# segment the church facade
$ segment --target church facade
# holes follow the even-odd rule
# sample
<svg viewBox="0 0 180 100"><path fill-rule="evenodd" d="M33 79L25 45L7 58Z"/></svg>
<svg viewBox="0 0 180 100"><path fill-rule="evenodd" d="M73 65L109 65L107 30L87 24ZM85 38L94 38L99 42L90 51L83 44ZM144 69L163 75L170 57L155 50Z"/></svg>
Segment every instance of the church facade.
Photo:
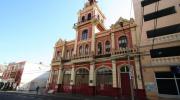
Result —
<svg viewBox="0 0 180 100"><path fill-rule="evenodd" d="M48 90L53 90L56 92L72 93L76 94L91 95L118 96L129 96L133 95L141 98L145 97L145 92L143 83L142 72L140 64L140 58L138 54L138 37L136 34L136 25L133 19L128 20L126 19L120 18L116 23L112 25L110 29L106 29L104 25L104 21L106 18L99 8L95 0L91 0L86 3L83 9L78 12L78 23L74 24L74 28L76 32L76 36L75 40L69 41L64 41L59 39L55 45L54 50L54 54L51 65L51 71L50 76L48 82Z"/></svg>

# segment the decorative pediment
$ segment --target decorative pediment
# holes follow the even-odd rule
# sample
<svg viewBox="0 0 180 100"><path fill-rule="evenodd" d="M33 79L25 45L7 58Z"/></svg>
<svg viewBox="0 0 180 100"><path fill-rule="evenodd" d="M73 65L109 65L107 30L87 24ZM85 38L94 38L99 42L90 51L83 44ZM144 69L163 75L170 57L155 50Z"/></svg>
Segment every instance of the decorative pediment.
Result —
<svg viewBox="0 0 180 100"><path fill-rule="evenodd" d="M56 42L56 46L59 45L65 44L64 43L64 42L61 38Z"/></svg>
<svg viewBox="0 0 180 100"><path fill-rule="evenodd" d="M129 24L134 23L134 19L132 18L129 20L126 19L121 17L117 20L119 21L116 21L116 23L111 25L111 28L118 28Z"/></svg>

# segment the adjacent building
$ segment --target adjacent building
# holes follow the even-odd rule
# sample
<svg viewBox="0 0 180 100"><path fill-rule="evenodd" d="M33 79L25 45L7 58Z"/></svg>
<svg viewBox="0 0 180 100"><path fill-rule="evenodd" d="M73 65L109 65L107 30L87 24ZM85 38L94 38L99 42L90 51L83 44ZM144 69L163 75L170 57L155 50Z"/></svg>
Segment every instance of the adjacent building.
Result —
<svg viewBox="0 0 180 100"><path fill-rule="evenodd" d="M3 72L2 80L3 80L4 85L1 89L7 90L11 90L16 88L19 84L21 79L21 77L25 63L26 62L19 62L17 63L10 63L7 65L7 69Z"/></svg>
<svg viewBox="0 0 180 100"><path fill-rule="evenodd" d="M142 72L141 67L139 61L140 61L138 51L138 39L136 29L136 25L133 19L128 20L126 19L120 18L116 23L112 25L110 29L105 29L104 22L106 18L102 11L98 7L96 0L89 0L84 6L84 8L78 12L78 23L74 24L74 28L76 32L76 36L75 40L69 41L64 41L60 39L55 45L54 50L54 54L51 65L51 73L48 82L48 89L52 91L68 93L74 93L88 95L95 95L116 96L120 97L122 96L126 97L130 97L132 94L142 100L145 98L145 91L143 83Z"/></svg>
<svg viewBox="0 0 180 100"><path fill-rule="evenodd" d="M148 97L153 99L154 100L153 98L162 97L166 97L170 98L171 97L180 98L180 1L178 0L133 0L135 16L135 21L137 25L137 33L140 33L138 37L140 37L141 58L142 62L143 70L143 75L146 89L146 93Z"/></svg>
<svg viewBox="0 0 180 100"><path fill-rule="evenodd" d="M49 76L50 68L49 66L46 66L40 63L38 64L31 63L26 61L22 61L24 62L12 63L10 63L7 67L3 74L3 80L4 86L0 89L7 90L16 90L16 89L20 91L27 91L36 90L37 85L38 86L42 89L45 89L47 81Z"/></svg>
<svg viewBox="0 0 180 100"><path fill-rule="evenodd" d="M19 84L17 89L20 91L35 91L37 87L40 87L40 90L45 90L46 88L47 81L49 76L50 68L50 66L47 66L40 63L39 64L29 63L31 62L26 62L25 64L21 78L20 84Z"/></svg>

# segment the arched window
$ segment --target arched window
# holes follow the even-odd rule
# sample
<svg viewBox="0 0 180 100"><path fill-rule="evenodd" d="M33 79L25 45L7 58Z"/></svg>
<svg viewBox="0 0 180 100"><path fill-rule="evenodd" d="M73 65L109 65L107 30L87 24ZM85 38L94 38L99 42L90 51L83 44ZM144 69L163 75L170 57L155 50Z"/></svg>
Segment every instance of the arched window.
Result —
<svg viewBox="0 0 180 100"><path fill-rule="evenodd" d="M87 44L85 47L85 54L88 54L89 52L89 46Z"/></svg>
<svg viewBox="0 0 180 100"><path fill-rule="evenodd" d="M120 37L118 41L119 47L120 48L126 48L128 43L127 37L125 36L121 36L123 37Z"/></svg>
<svg viewBox="0 0 180 100"><path fill-rule="evenodd" d="M109 69L105 67L98 69L96 73L96 82L97 86L102 85L102 84L105 85L112 85L112 70Z"/></svg>
<svg viewBox="0 0 180 100"><path fill-rule="evenodd" d="M82 40L87 40L88 36L88 30L87 29L83 31L82 34Z"/></svg>
<svg viewBox="0 0 180 100"><path fill-rule="evenodd" d="M126 66L124 67L123 67L120 69L121 73L128 73L129 72L129 68Z"/></svg>
<svg viewBox="0 0 180 100"><path fill-rule="evenodd" d="M89 77L89 71L88 70L84 68L81 68L76 71L75 82L76 85L79 86L87 85L88 87Z"/></svg>
<svg viewBox="0 0 180 100"><path fill-rule="evenodd" d="M102 45L100 41L98 44L98 54L102 54Z"/></svg>
<svg viewBox="0 0 180 100"><path fill-rule="evenodd" d="M90 12L88 15L88 20L91 20L92 17Z"/></svg>
<svg viewBox="0 0 180 100"><path fill-rule="evenodd" d="M99 21L100 17L100 16L98 15L97 17Z"/></svg>
<svg viewBox="0 0 180 100"><path fill-rule="evenodd" d="M61 56L61 52L59 51L58 50L56 55L57 59L59 59Z"/></svg>
<svg viewBox="0 0 180 100"><path fill-rule="evenodd" d="M81 68L76 71L76 75L88 75L89 73L89 71L88 70L84 68Z"/></svg>
<svg viewBox="0 0 180 100"><path fill-rule="evenodd" d="M71 56L73 56L73 51L75 50L71 49Z"/></svg>
<svg viewBox="0 0 180 100"><path fill-rule="evenodd" d="M82 22L85 22L85 16L82 17Z"/></svg>
<svg viewBox="0 0 180 100"><path fill-rule="evenodd" d="M67 52L67 59L70 58L70 53L68 49Z"/></svg>
<svg viewBox="0 0 180 100"><path fill-rule="evenodd" d="M82 46L80 46L79 49L79 54L81 55L83 51L82 48Z"/></svg>
<svg viewBox="0 0 180 100"><path fill-rule="evenodd" d="M63 80L63 85L69 85L70 83L71 74L71 70L66 70L64 71Z"/></svg>
<svg viewBox="0 0 180 100"><path fill-rule="evenodd" d="M110 41L106 41L105 46L106 53L109 53L110 51L110 47L111 49L110 45Z"/></svg>

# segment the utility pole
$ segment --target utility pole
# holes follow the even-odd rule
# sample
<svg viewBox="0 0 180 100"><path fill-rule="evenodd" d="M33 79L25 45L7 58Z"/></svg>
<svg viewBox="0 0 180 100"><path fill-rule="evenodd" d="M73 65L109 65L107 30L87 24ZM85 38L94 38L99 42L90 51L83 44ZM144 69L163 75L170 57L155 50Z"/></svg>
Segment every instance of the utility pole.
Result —
<svg viewBox="0 0 180 100"><path fill-rule="evenodd" d="M131 68L130 63L130 51L128 46L127 50L128 64L128 65L130 69L129 76L130 82L131 96L131 100L134 100L134 95L133 82L133 66L131 69L130 66Z"/></svg>

